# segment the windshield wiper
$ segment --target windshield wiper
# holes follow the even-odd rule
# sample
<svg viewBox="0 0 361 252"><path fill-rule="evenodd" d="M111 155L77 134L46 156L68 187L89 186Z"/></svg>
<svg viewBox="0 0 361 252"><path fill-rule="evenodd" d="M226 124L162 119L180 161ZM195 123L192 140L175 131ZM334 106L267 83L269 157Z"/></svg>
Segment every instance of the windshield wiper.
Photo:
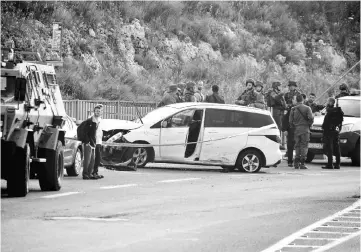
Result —
<svg viewBox="0 0 361 252"><path fill-rule="evenodd" d="M355 117L357 116L349 115L344 115L344 117Z"/></svg>

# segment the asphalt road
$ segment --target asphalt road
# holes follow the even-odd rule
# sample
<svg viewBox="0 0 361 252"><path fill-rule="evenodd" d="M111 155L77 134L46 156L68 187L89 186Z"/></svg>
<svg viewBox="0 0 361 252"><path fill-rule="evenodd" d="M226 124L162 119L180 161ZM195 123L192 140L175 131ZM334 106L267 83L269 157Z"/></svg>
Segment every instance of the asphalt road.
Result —
<svg viewBox="0 0 361 252"><path fill-rule="evenodd" d="M358 199L352 196L359 195L360 187L360 168L351 166L347 159L340 170L321 170L321 164L309 164L309 170L295 170L286 166L285 160L278 168L263 169L257 174L247 174L238 172L220 173L219 167L206 168L180 165L151 164L137 171L120 171L101 169L104 179L94 181L83 180L79 177L64 177L61 192L41 192L37 180L31 180L31 191L26 198L7 198L5 189L7 183L2 180L1 218L1 251L32 251L36 252L75 251L138 251L198 251L235 251L256 252L261 251L293 233L317 221L335 213L351 205ZM331 251L359 251L360 247L359 236L335 247ZM288 250L292 251L310 251L308 250Z"/></svg>

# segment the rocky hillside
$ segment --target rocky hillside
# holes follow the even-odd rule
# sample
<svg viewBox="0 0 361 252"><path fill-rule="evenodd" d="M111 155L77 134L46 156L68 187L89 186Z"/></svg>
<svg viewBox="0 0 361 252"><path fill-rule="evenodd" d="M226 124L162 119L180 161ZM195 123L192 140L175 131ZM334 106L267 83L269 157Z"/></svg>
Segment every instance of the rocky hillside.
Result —
<svg viewBox="0 0 361 252"><path fill-rule="evenodd" d="M14 40L17 47L37 50L47 59L56 59L61 57L65 63L63 68L58 69L61 87L64 97L72 99L111 99L153 101L159 100L162 91L171 82L177 83L185 80L204 81L207 93L212 84L219 84L228 102L232 102L243 89L245 79L250 77L264 82L268 87L273 80L279 80L285 83L291 79L299 81L301 90L306 93L313 92L320 94L325 90L346 70L360 59L359 42L360 28L360 2L183 2L102 2L69 2L7 2L1 1L1 45L10 39ZM62 55L53 54L49 48L53 21L62 22L63 26ZM343 80L351 87L359 88L359 66Z"/></svg>

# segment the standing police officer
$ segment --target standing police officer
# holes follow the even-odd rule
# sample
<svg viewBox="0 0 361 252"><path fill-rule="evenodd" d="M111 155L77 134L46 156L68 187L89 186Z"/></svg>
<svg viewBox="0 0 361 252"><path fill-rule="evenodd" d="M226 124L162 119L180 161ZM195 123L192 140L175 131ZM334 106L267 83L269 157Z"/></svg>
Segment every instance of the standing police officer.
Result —
<svg viewBox="0 0 361 252"><path fill-rule="evenodd" d="M305 162L308 150L308 145L310 138L310 127L313 123L314 118L313 117L311 109L307 106L303 104L303 96L299 93L295 98L296 106L291 109L290 117L289 119L290 127L294 127L295 143L296 156L294 161L294 165L295 169L309 169L305 166Z"/></svg>
<svg viewBox="0 0 361 252"><path fill-rule="evenodd" d="M322 125L323 133L324 148L327 154L328 162L326 166L322 167L324 169L340 169L340 156L339 133L342 128L343 117L344 113L340 107L334 107L335 102L335 98L329 97L327 107L326 109L327 113L325 117ZM336 163L333 167L333 153L336 157Z"/></svg>

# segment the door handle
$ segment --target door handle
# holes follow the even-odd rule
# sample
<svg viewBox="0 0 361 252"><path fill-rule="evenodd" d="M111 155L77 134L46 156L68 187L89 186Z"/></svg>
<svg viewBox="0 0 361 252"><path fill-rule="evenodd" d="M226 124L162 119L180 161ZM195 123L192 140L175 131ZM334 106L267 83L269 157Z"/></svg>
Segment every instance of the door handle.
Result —
<svg viewBox="0 0 361 252"><path fill-rule="evenodd" d="M214 134L218 132L215 131L211 131L207 133Z"/></svg>

